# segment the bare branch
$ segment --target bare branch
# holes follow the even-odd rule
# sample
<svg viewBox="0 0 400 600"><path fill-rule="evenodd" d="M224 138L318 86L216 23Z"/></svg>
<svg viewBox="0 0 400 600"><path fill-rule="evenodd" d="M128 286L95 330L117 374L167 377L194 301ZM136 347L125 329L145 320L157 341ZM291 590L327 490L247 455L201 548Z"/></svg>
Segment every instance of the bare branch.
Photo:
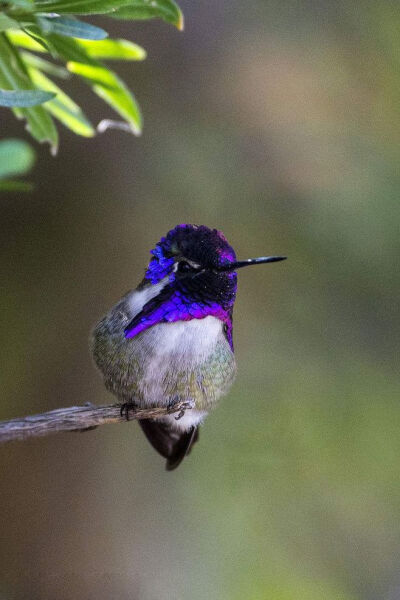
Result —
<svg viewBox="0 0 400 600"><path fill-rule="evenodd" d="M121 405L96 406L90 404L83 406L76 406L54 410L49 412L0 422L0 443L16 440L23 440L31 437L42 436L69 431L85 431L104 424L126 422L126 417L121 415ZM185 410L191 407L188 402L178 402L171 408L158 408L154 407L143 409L129 410L129 418L133 420L138 419L158 418L169 414L178 413L177 420L183 415Z"/></svg>

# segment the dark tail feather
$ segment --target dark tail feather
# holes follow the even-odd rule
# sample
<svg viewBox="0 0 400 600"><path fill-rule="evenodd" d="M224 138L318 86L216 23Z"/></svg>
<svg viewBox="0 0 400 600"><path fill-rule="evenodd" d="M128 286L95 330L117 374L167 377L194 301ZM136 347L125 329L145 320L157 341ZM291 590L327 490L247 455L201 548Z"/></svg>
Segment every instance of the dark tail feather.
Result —
<svg viewBox="0 0 400 600"><path fill-rule="evenodd" d="M180 435L180 438L178 442L175 446L172 455L167 459L166 466L166 470L171 471L178 467L184 458L189 454L194 443L198 440L199 434L198 427L192 427L191 430Z"/></svg>
<svg viewBox="0 0 400 600"><path fill-rule="evenodd" d="M184 458L190 451L193 444L197 441L199 433L197 427L192 427L188 432L181 432L173 429L164 422L150 419L141 419L139 423L148 440L151 444L163 457L167 459L166 466L166 470L172 470L178 467Z"/></svg>

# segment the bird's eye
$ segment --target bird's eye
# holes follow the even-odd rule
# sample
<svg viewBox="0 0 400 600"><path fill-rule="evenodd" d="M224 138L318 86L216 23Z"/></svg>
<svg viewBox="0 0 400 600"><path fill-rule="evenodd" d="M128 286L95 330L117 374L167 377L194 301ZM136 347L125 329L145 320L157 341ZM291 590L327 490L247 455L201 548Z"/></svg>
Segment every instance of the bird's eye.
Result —
<svg viewBox="0 0 400 600"><path fill-rule="evenodd" d="M178 265L178 272L181 273L187 273L191 271L195 270L188 262L184 261L180 261Z"/></svg>
<svg viewBox="0 0 400 600"><path fill-rule="evenodd" d="M180 260L179 262L175 264L176 271L181 274L194 274L202 272L203 268L201 265L193 261L189 260Z"/></svg>

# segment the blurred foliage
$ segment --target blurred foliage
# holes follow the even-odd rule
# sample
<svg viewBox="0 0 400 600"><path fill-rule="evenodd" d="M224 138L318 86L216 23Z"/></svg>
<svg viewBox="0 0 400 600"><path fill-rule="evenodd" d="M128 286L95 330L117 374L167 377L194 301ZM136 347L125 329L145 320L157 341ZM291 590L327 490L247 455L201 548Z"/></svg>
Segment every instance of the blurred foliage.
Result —
<svg viewBox="0 0 400 600"><path fill-rule="evenodd" d="M0 140L0 190L7 191L27 191L31 189L30 184L19 181L10 180L7 178L26 174L32 167L35 159L35 155L33 150L27 142L15 139Z"/></svg>
<svg viewBox="0 0 400 600"><path fill-rule="evenodd" d="M89 137L95 136L95 129L79 106L51 78L67 80L73 73L82 78L92 90L117 112L132 133L139 135L142 130L142 116L135 97L122 80L108 67L104 65L100 59L132 61L143 60L146 54L143 48L126 40L118 39L106 39L108 35L105 30L76 18L77 15L103 15L122 20L143 20L157 17L174 25L179 29L183 29L183 15L173 0L7 0L1 3L0 23L0 106L12 107L15 116L26 120L28 132L39 142L49 142L53 154L58 150L58 132L54 123L54 118L78 135ZM52 59L61 62L62 66L36 55L35 53L46 53Z"/></svg>

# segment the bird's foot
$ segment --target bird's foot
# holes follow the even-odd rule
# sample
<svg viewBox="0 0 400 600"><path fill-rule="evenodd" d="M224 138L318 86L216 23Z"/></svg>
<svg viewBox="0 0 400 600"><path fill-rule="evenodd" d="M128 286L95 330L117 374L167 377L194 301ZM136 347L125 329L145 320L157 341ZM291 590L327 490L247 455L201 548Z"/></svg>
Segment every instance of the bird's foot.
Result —
<svg viewBox="0 0 400 600"><path fill-rule="evenodd" d="M192 400L185 401L182 405L180 400L173 400L175 401L171 401L168 405L168 413L173 413L177 412L177 406L179 406L179 411L177 415L175 416L175 420L180 420L185 414L186 410L193 409L194 407L194 401Z"/></svg>
<svg viewBox="0 0 400 600"><path fill-rule="evenodd" d="M129 415L129 414L131 410L134 414L136 412L137 406L134 401L130 401L123 403L120 407L120 416L125 418L128 422L130 420Z"/></svg>

